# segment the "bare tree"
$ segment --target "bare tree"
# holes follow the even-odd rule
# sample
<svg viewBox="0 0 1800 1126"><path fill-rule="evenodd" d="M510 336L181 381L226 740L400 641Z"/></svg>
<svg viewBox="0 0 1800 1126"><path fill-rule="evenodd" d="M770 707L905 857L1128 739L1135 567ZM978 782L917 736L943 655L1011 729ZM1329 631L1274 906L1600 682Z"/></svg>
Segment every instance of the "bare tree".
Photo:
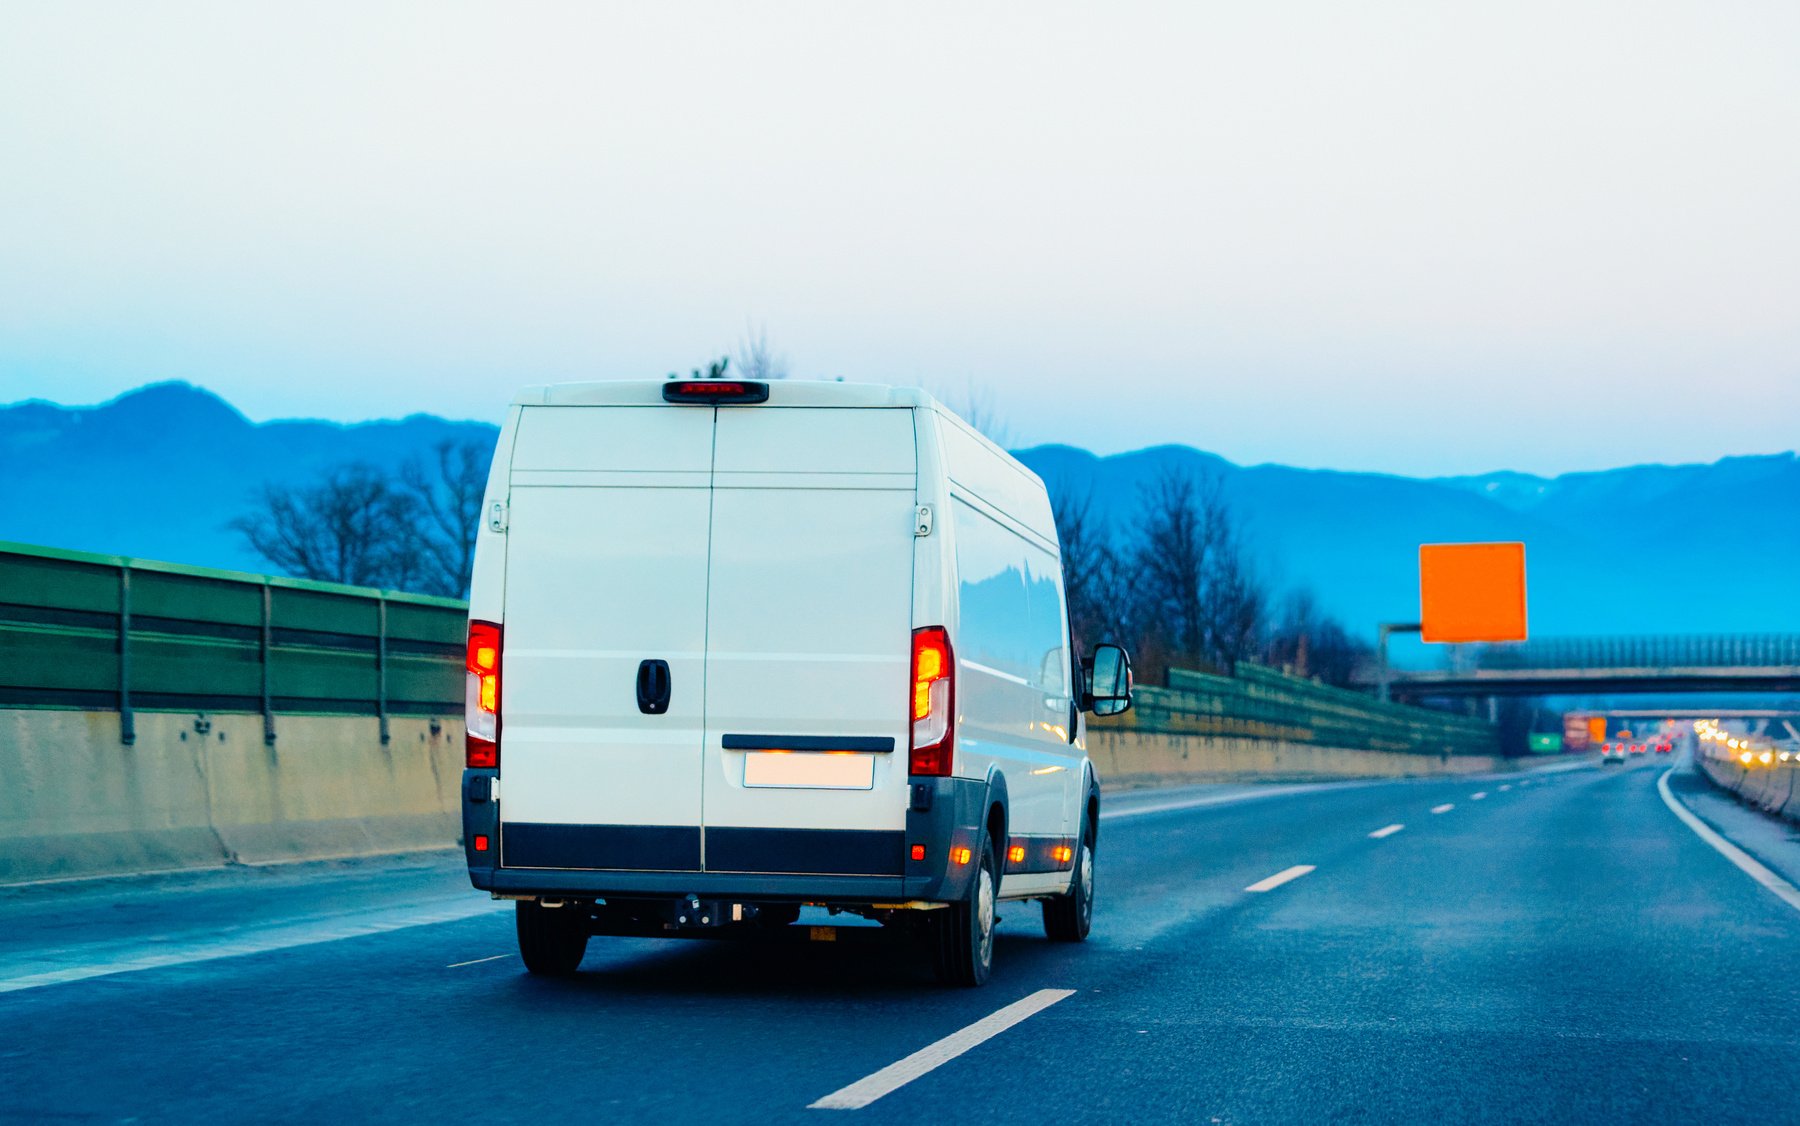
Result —
<svg viewBox="0 0 1800 1126"><path fill-rule="evenodd" d="M1265 624L1269 599L1244 542L1241 525L1216 491L1208 514L1213 528L1211 551L1207 564L1203 600L1207 656L1223 669L1233 670L1238 662L1256 656Z"/></svg>
<svg viewBox="0 0 1800 1126"><path fill-rule="evenodd" d="M1076 495L1068 491L1058 491L1053 498L1053 513L1060 543L1065 591L1071 633L1078 648L1084 653L1100 642L1123 643L1130 634L1131 595L1122 558L1111 542L1109 530L1095 514L1091 494Z"/></svg>
<svg viewBox="0 0 1800 1126"><path fill-rule="evenodd" d="M1312 590L1304 587L1290 592L1270 626L1262 658L1271 665L1288 667L1297 675L1315 677L1328 684L1350 686L1364 665L1373 658L1373 648L1366 642L1353 637L1340 621L1326 613Z"/></svg>
<svg viewBox="0 0 1800 1126"><path fill-rule="evenodd" d="M1209 562L1216 530L1212 524L1212 494L1217 488L1216 478L1200 478L1172 468L1144 487L1142 524L1133 559L1141 618L1140 649L1145 653L1146 667L1177 665L1196 667L1206 664L1207 609L1204 603Z"/></svg>
<svg viewBox="0 0 1800 1126"><path fill-rule="evenodd" d="M493 453L493 442L444 439L434 446L432 464L417 456L403 467L401 480L414 503L419 520L418 537L422 568L420 591L456 598L466 597L471 578L487 477Z"/></svg>
<svg viewBox="0 0 1800 1126"><path fill-rule="evenodd" d="M1140 534L1130 557L1138 620L1137 639L1148 673L1171 666L1232 671L1238 661L1254 656L1259 648L1269 602L1266 585L1257 573L1239 523L1226 498L1222 479L1212 474L1195 475L1172 466L1144 489Z"/></svg>
<svg viewBox="0 0 1800 1126"><path fill-rule="evenodd" d="M363 463L349 463L329 470L317 484L304 487L266 485L259 494L260 507L228 525L241 533L251 548L281 572L301 578L409 590L420 580L424 561L416 533L417 502L377 468Z"/></svg>
<svg viewBox="0 0 1800 1126"><path fill-rule="evenodd" d="M1015 436L997 406L991 389L969 379L960 391L953 391L940 396L947 406L971 426L1003 449L1015 445Z"/></svg>
<svg viewBox="0 0 1800 1126"><path fill-rule="evenodd" d="M758 381L782 380L788 378L789 371L786 357L775 353L768 342L766 327L759 326L753 331L748 331L744 340L740 343L737 358L739 371L743 378Z"/></svg>
<svg viewBox="0 0 1800 1126"><path fill-rule="evenodd" d="M718 379L724 377L730 364L730 357L725 356L710 362L704 372L698 368L693 369L691 376L693 380L708 379ZM674 371L667 376L671 381L680 378Z"/></svg>

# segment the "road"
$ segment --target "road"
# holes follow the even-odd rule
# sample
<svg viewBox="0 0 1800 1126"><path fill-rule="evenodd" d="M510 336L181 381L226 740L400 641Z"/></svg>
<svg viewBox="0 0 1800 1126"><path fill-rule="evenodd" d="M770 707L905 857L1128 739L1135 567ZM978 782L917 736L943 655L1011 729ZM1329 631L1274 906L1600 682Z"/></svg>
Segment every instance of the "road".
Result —
<svg viewBox="0 0 1800 1126"><path fill-rule="evenodd" d="M1043 1122L1794 1122L1800 974L1779 969L1800 955L1800 913L1748 877L1673 815L1656 791L1666 761L1501 779L1185 789L1112 798L1102 826L1096 934L1084 947L1044 941L1035 905L1006 908L991 983L982 990L945 990L908 950L877 942L748 947L726 943L596 939L576 980L530 979L514 956L510 914L465 889L459 869L442 857L82 883L0 893L0 1121L384 1121ZM1026 997L1042 1009L942 1063L853 1111L807 1108ZM1793 879L1800 847L1776 831L1758 846ZM1675 789L1699 803L1698 779L1677 777Z"/></svg>

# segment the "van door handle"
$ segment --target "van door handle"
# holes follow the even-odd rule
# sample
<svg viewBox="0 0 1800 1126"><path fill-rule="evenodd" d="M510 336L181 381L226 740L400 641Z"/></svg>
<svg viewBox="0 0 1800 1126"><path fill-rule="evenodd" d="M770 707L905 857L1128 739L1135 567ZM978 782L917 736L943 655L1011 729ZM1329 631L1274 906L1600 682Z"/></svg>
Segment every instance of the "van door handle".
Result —
<svg viewBox="0 0 1800 1126"><path fill-rule="evenodd" d="M659 659L646 659L641 662L638 669L636 686L638 707L643 714L658 715L666 712L670 701L672 682L669 667L666 661Z"/></svg>

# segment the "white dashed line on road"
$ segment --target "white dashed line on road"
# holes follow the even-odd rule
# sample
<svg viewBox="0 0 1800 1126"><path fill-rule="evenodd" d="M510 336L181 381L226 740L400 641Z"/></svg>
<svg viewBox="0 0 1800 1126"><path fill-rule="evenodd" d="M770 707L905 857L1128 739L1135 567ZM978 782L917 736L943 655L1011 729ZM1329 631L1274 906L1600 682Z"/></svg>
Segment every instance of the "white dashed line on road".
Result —
<svg viewBox="0 0 1800 1126"><path fill-rule="evenodd" d="M509 954L502 954L455 963L447 966L444 968L458 968L513 957Z"/></svg>
<svg viewBox="0 0 1800 1126"><path fill-rule="evenodd" d="M1317 866L1309 865L1296 865L1250 885L1243 890L1247 892L1258 893L1267 892L1314 871Z"/></svg>
<svg viewBox="0 0 1800 1126"><path fill-rule="evenodd" d="M1384 827L1368 834L1369 838L1374 839L1382 839L1403 830L1405 826L1400 823L1395 823Z"/></svg>
<svg viewBox="0 0 1800 1126"><path fill-rule="evenodd" d="M1470 800L1483 800L1489 795L1484 791L1471 794Z"/></svg>
<svg viewBox="0 0 1800 1126"><path fill-rule="evenodd" d="M1455 807L1453 803L1446 803L1434 807L1429 811L1433 814L1442 814L1453 810Z"/></svg>
<svg viewBox="0 0 1800 1126"><path fill-rule="evenodd" d="M1498 787L1500 792L1504 792L1509 791L1513 787L1509 784L1504 784Z"/></svg>
<svg viewBox="0 0 1800 1126"><path fill-rule="evenodd" d="M808 1104L810 1109L849 1110L862 1108L939 1067L1011 1027L1072 995L1076 991L1065 989L1042 989L973 1023L866 1077Z"/></svg>

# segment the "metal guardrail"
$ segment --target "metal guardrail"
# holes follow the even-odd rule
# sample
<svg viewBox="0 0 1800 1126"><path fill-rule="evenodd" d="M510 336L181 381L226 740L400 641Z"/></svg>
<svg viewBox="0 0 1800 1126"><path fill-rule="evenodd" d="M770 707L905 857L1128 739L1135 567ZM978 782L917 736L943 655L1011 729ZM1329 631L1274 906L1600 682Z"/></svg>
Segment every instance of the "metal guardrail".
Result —
<svg viewBox="0 0 1800 1126"><path fill-rule="evenodd" d="M1101 721L1102 726L1123 726L1147 733L1185 734L1277 740L1350 749L1436 755L1498 755L1500 747L1497 729L1485 721L1430 709L1381 702L1361 692L1327 686L1250 664L1240 664L1237 677L1228 677L1170 669L1168 687L1139 686L1133 710L1118 720Z"/></svg>
<svg viewBox="0 0 1800 1126"><path fill-rule="evenodd" d="M1550 638L1512 644L1488 644L1477 651L1475 661L1477 668L1508 669L1697 668L1800 667L1800 635L1711 635L1592 638Z"/></svg>
<svg viewBox="0 0 1800 1126"><path fill-rule="evenodd" d="M0 707L119 711L122 741L131 744L138 710L261 713L267 742L274 743L277 714L361 714L379 717L385 742L388 716L461 713L466 604L461 601L0 542ZM1135 709L1114 723L1144 731L1275 739L1346 748L1440 755L1497 753L1497 734L1486 722L1406 705L1380 703L1367 696L1244 664L1235 678L1172 669L1169 688L1141 687Z"/></svg>
<svg viewBox="0 0 1800 1126"><path fill-rule="evenodd" d="M123 743L135 742L134 714L139 710L262 713L266 743L274 744L277 713L378 716L384 743L390 715L448 715L461 713L466 604L447 599L0 542L0 707L119 711Z"/></svg>

